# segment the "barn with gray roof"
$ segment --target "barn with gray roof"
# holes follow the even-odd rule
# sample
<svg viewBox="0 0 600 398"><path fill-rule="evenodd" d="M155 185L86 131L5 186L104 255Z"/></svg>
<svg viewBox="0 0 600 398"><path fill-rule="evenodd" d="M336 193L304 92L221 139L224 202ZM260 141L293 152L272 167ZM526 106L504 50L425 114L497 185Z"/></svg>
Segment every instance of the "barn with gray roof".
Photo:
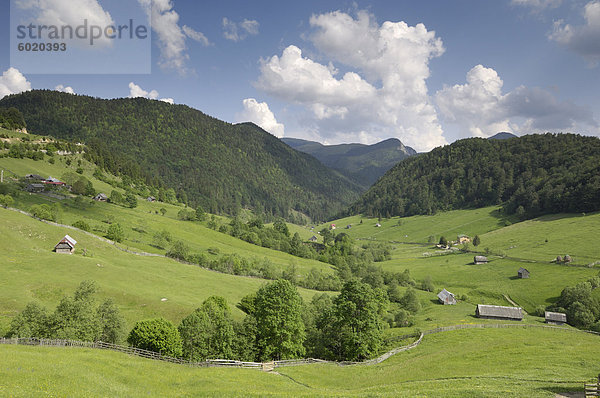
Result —
<svg viewBox="0 0 600 398"><path fill-rule="evenodd" d="M517 307L498 306L494 305L489 305L477 304L476 315L478 318L489 319L493 319L516 320L521 321L523 318L523 313L521 308Z"/></svg>

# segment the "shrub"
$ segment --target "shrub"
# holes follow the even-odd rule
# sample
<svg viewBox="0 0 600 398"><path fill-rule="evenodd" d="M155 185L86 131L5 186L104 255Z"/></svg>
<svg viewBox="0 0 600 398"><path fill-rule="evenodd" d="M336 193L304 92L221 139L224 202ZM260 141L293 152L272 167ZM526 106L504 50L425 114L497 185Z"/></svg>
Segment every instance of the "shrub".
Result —
<svg viewBox="0 0 600 398"><path fill-rule="evenodd" d="M172 242L171 248L167 251L166 255L170 257L175 258L180 260L184 260L186 259L190 249L189 248L183 241L179 240Z"/></svg>
<svg viewBox="0 0 600 398"><path fill-rule="evenodd" d="M124 231L122 227L121 227L119 223L114 223L109 226L106 236L108 239L121 243L124 238Z"/></svg>
<svg viewBox="0 0 600 398"><path fill-rule="evenodd" d="M32 215L38 218L51 221L57 221L57 209L46 204L41 204L39 205L35 205L31 207L30 211Z"/></svg>
<svg viewBox="0 0 600 398"><path fill-rule="evenodd" d="M89 232L91 229L90 225L86 222L83 220L79 220L75 222L71 225L82 230Z"/></svg>
<svg viewBox="0 0 600 398"><path fill-rule="evenodd" d="M157 318L148 320L138 321L128 335L127 342L134 347L151 351L174 357L180 357L182 354L182 341L178 330L173 323L162 318Z"/></svg>

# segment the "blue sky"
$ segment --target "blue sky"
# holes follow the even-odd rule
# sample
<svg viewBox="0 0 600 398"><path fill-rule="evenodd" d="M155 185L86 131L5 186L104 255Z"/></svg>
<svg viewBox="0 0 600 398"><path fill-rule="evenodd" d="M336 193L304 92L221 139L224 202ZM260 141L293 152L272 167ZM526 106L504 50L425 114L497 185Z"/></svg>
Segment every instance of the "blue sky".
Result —
<svg viewBox="0 0 600 398"><path fill-rule="evenodd" d="M134 18L142 23L152 22L151 74L116 74L109 66L100 74L44 74L50 67L43 58L20 68L11 59L9 1L0 4L0 73L0 96L29 89L55 89L106 98L141 96L187 105L228 122L253 121L275 135L305 138L327 143L354 142L373 143L393 136L422 152L467 137L492 135L499 131L510 131L520 135L550 131L600 135L600 66L600 0L412 1L317 1L291 2L263 1L246 2L236 1L202 2L187 0L11 0L12 12L28 15L37 22L74 24L85 17L103 24ZM123 65L132 53L131 48L109 45L109 49L96 45L88 57L72 52L77 61L97 59L110 60L115 67ZM78 63L72 59L63 69L68 72ZM145 61L142 50L133 60Z"/></svg>

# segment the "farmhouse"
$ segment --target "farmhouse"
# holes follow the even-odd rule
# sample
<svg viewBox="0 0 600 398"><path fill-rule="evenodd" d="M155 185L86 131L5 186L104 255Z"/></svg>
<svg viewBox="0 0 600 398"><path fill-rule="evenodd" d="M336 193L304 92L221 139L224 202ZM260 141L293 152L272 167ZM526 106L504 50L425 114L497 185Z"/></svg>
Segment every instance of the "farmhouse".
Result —
<svg viewBox="0 0 600 398"><path fill-rule="evenodd" d="M50 176L45 180L42 182L45 184L52 185L63 186L67 184L57 179Z"/></svg>
<svg viewBox="0 0 600 398"><path fill-rule="evenodd" d="M74 252L75 246L77 242L73 238L68 235L64 235L66 236L54 247L56 253L62 253L71 254Z"/></svg>
<svg viewBox="0 0 600 398"><path fill-rule="evenodd" d="M457 302L455 297L454 294L448 291L444 288L437 296L440 302L445 305L455 305Z"/></svg>
<svg viewBox="0 0 600 398"><path fill-rule="evenodd" d="M518 277L522 279L529 278L530 272L526 269L522 267L518 270Z"/></svg>
<svg viewBox="0 0 600 398"><path fill-rule="evenodd" d="M457 238L457 243L459 244L470 243L471 239L466 235L458 235Z"/></svg>
<svg viewBox="0 0 600 398"><path fill-rule="evenodd" d="M488 262L488 258L484 256L475 256L474 259L474 264L478 265L481 264L487 264Z"/></svg>
<svg viewBox="0 0 600 398"><path fill-rule="evenodd" d="M36 183L31 183L33 184L28 184L25 189L27 190L25 191L32 193L43 192L45 187L44 184Z"/></svg>
<svg viewBox="0 0 600 398"><path fill-rule="evenodd" d="M523 318L522 309L518 307L512 307L488 305L477 304L476 315L478 318L489 319L495 319L516 320L521 321Z"/></svg>
<svg viewBox="0 0 600 398"><path fill-rule="evenodd" d="M545 322L549 324L558 325L562 325L566 323L567 322L567 318L566 314L562 313L545 311Z"/></svg>
<svg viewBox="0 0 600 398"><path fill-rule="evenodd" d="M98 193L93 199L97 201L106 202L108 200L108 196L107 195L103 193Z"/></svg>

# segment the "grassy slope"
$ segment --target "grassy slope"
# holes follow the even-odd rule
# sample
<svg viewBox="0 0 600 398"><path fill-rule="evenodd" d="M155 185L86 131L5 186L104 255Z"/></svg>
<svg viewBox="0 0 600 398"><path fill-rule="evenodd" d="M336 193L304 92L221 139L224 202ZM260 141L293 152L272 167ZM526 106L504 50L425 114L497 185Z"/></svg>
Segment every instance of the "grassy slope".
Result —
<svg viewBox="0 0 600 398"><path fill-rule="evenodd" d="M556 392L582 389L582 382L596 376L600 350L598 336L543 329L482 329L450 332L426 336L420 346L410 351L398 354L379 365L342 367L327 364L280 368L274 373L265 373L255 370L204 368L189 368L184 366L150 361L117 353L86 349L10 346L0 346L3 363L0 369L0 394L15 396L49 395L68 396L74 395L123 397L148 396L370 396L519 397L553 397Z"/></svg>
<svg viewBox="0 0 600 398"><path fill-rule="evenodd" d="M555 215L504 226L512 221L504 219L494 206L475 210L460 210L428 216L386 219L381 221L382 227L375 227L377 220L356 216L334 221L341 231L357 239L373 239L379 241L394 242L393 259L379 264L386 270L399 272L409 269L414 279L421 280L430 275L438 291L445 287L457 295L468 294L468 303L473 308L478 303L509 305L502 295L507 295L529 312L537 306L551 304L566 285L573 285L599 273L597 268L575 267L549 263L558 254L570 254L574 259L574 263L585 264L600 260L600 247L586 243L600 226L600 213L582 215ZM454 240L457 234L480 235L482 244L475 250L482 251L487 247L494 253L507 254L508 258L490 255L490 264L473 266L473 253L436 256L444 253L426 243L431 235L437 241L441 235ZM456 321L456 316L448 319L447 312L456 310L442 309L424 296L425 311L416 316L425 324L420 326ZM516 279L517 270L522 266L531 271L531 279ZM352 228L348 230L343 227L352 223ZM425 318L432 318L432 322L425 322Z"/></svg>
<svg viewBox="0 0 600 398"><path fill-rule="evenodd" d="M102 221L111 216L125 228L127 238L122 244L145 251L164 254L166 252L151 246L154 233L164 229L170 232L174 238L185 241L190 247L192 253L206 253L208 248L218 248L221 254L236 254L249 259L267 259L279 270L286 268L292 263L296 264L298 272L303 274L315 267L327 272L333 272L330 266L317 261L298 258L285 253L256 246L210 229L196 222L182 222L177 219L177 214L183 207L158 202L150 203L143 198L138 198L138 208L130 209L107 203L93 202L94 204L83 209L67 208L62 212L60 223L69 224L81 219L85 220L93 228L105 229L109 226ZM22 176L30 173L60 177L67 171L74 172L78 166L76 160L70 167L63 163L64 159L59 160L53 165L45 161L35 161L28 159L20 159L0 158L0 168L4 168ZM97 191L109 194L114 188L92 176L94 166L83 160L84 174L93 184ZM25 209L36 203L51 203L56 200L40 195L32 195L22 194L15 205ZM162 207L168 211L164 217L156 213ZM61 201L66 204L71 201ZM228 222L226 218L222 222Z"/></svg>
<svg viewBox="0 0 600 398"><path fill-rule="evenodd" d="M62 295L71 294L81 281L87 279L95 280L101 289L101 297L112 297L121 309L130 327L137 320L160 315L177 322L197 307L203 300L211 295L221 295L227 299L236 317L240 318L243 313L233 306L245 295L256 291L265 281L261 279L228 275L207 270L194 266L182 264L170 259L138 256L126 253L85 234L62 228L48 225L18 213L0 208L0 236L5 244L0 256L0 329L6 326L10 319L30 301L35 300L50 308L54 307ZM67 233L78 241L78 249L74 255L57 254L52 252L54 244ZM305 299L310 299L316 292L299 289ZM87 248L92 257L83 257L81 248ZM167 302L162 302L161 298L168 298Z"/></svg>

